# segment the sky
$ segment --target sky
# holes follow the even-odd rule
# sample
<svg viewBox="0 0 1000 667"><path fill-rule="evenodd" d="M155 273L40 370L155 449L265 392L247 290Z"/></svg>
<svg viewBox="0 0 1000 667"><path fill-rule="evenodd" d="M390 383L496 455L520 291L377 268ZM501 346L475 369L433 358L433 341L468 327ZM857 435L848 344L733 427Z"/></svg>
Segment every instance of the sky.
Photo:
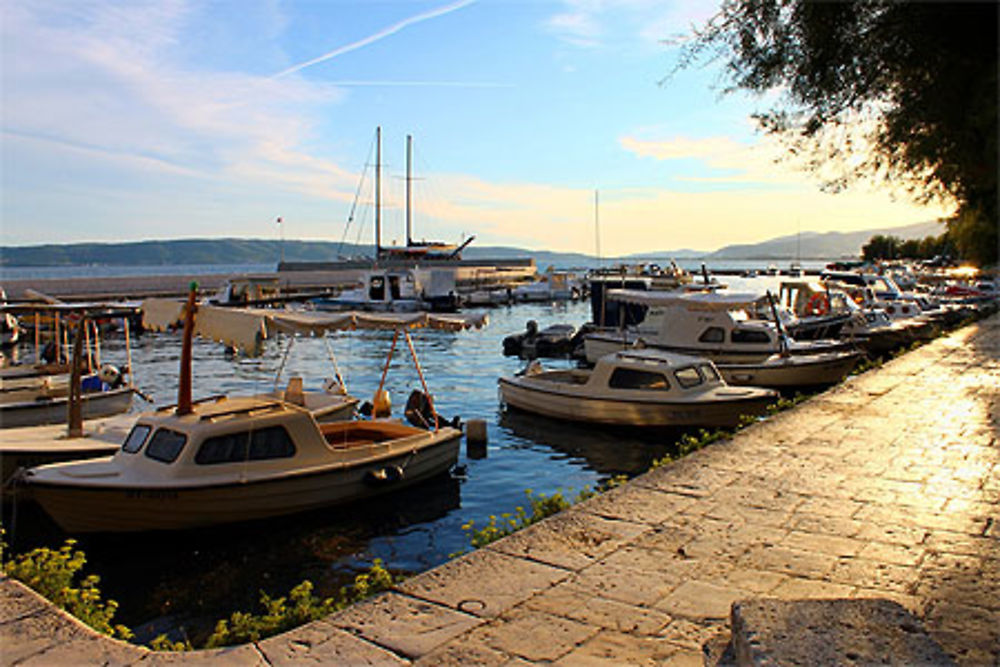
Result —
<svg viewBox="0 0 1000 667"><path fill-rule="evenodd" d="M861 186L837 195L821 193L818 182L785 159L778 145L756 132L750 115L773 100L724 93L719 64L707 63L670 75L677 61L678 38L715 13L717 3L691 0L6 0L0 8L1 245L227 237L367 242L373 239L374 128L382 127L382 244L405 243L406 135L413 136L412 209L414 238L458 242L474 234L476 243L613 256L651 251L706 250L804 232L857 231L930 221L951 212L943 206L917 206L903 195Z"/></svg>

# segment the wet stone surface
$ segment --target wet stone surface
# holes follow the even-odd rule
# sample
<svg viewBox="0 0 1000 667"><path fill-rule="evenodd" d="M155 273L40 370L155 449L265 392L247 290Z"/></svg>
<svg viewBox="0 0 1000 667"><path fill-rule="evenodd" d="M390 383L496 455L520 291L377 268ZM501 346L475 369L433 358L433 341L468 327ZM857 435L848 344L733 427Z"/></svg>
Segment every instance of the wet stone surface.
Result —
<svg viewBox="0 0 1000 667"><path fill-rule="evenodd" d="M521 533L401 583L395 591L286 634L225 652L158 655L102 639L61 613L57 614L13 582L0 580L0 647L4 664L77 654L80 661L126 664L160 662L404 664L701 664L704 644L712 657L723 654L719 639L730 630L729 608L735 600L761 599L795 601L835 598L863 605L870 617L911 614L928 639L927 652L900 655L974 665L1000 663L1000 414L1000 316L994 316L939 339L681 461L653 471ZM845 633L844 651L863 655ZM817 610L815 626L833 623ZM863 627L865 614L858 612L856 627Z"/></svg>

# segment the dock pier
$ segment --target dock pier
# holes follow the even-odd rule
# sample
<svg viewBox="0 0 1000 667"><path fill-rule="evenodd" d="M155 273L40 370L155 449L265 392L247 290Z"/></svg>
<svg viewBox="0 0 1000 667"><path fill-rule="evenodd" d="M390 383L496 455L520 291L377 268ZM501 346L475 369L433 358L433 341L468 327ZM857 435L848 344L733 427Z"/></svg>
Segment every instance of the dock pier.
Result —
<svg viewBox="0 0 1000 667"><path fill-rule="evenodd" d="M252 644L194 653L159 653L99 636L13 580L0 579L0 656L3 664L71 662L281 664L504 665L550 662L558 664L704 664L704 648L729 635L732 604L745 600L878 599L895 602L917 619L930 638L957 664L998 664L1000 653L1000 315L992 315L849 380L788 410L497 542L404 581L391 590L324 619Z"/></svg>

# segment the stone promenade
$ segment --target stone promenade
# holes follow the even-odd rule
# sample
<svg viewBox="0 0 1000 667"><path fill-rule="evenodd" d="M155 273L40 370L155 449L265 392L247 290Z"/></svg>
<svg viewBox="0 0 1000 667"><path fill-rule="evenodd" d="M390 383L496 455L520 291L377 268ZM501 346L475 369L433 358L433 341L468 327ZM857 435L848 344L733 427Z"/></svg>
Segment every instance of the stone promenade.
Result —
<svg viewBox="0 0 1000 667"><path fill-rule="evenodd" d="M670 466L660 468L522 532L404 582L392 591L284 635L222 651L158 654L95 636L12 581L0 581L0 647L3 664L115 663L342 664L509 665L552 662L565 665L702 664L702 644L727 632L730 603L743 598L886 598L897 601L921 619L932 637L961 664L994 665L1000 662L1000 344L1000 316L996 315L938 340Z"/></svg>

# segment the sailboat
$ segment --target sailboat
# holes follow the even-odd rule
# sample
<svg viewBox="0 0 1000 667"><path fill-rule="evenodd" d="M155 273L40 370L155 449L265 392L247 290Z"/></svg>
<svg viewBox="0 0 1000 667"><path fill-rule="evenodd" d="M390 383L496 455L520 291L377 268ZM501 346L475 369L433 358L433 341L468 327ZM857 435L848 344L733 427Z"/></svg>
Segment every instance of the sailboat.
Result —
<svg viewBox="0 0 1000 667"><path fill-rule="evenodd" d="M461 251L473 241L474 237L467 239L460 245L437 241L414 241L412 234L412 135L406 135L406 203L405 210L406 232L406 245L400 248L394 247L382 247L377 232L376 239L376 252L378 260L452 260L461 259Z"/></svg>
<svg viewBox="0 0 1000 667"><path fill-rule="evenodd" d="M461 259L460 252L474 237L459 245L436 242L413 242L412 236L412 136L407 135L406 186L406 231L407 245L403 248L381 246L381 127L376 130L375 196L375 266L361 275L360 286L342 292L336 296L312 300L318 310L334 310L357 309L369 311L411 312L422 309L438 312L456 312L461 304L457 292L455 272L452 267L420 268L417 263L432 260L444 260L453 262Z"/></svg>

